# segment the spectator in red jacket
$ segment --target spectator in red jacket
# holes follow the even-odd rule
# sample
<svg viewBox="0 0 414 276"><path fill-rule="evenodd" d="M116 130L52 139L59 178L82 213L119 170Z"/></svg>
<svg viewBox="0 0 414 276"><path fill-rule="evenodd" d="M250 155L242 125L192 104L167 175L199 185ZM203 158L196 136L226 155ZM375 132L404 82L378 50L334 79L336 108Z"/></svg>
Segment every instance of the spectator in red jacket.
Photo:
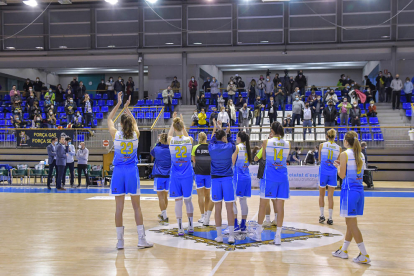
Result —
<svg viewBox="0 0 414 276"><path fill-rule="evenodd" d="M190 81L188 85L188 86L190 90L190 104L196 104L196 99L197 85L198 87L197 81L196 81L194 76L192 76Z"/></svg>
<svg viewBox="0 0 414 276"><path fill-rule="evenodd" d="M375 103L372 99L370 102L370 104L368 108L368 112L367 116L370 117L377 117L377 113Z"/></svg>

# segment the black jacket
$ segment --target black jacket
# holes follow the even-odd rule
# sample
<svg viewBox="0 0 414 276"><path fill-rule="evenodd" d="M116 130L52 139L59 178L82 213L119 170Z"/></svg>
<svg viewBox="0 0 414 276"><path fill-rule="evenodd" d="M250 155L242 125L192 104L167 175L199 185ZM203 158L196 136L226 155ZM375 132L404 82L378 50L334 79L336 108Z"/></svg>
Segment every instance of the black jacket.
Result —
<svg viewBox="0 0 414 276"><path fill-rule="evenodd" d="M43 83L40 81L37 82L36 80L33 84L33 90L37 92L43 91L42 90Z"/></svg>
<svg viewBox="0 0 414 276"><path fill-rule="evenodd" d="M365 84L367 86L372 90L375 90L375 84L374 86L370 79L366 79Z"/></svg>
<svg viewBox="0 0 414 276"><path fill-rule="evenodd" d="M86 94L86 87L84 86L81 87L79 86L76 91L76 96L79 100L80 99Z"/></svg>
<svg viewBox="0 0 414 276"><path fill-rule="evenodd" d="M336 119L338 115L338 112L335 106L332 106L331 111L329 110L329 106L326 106L323 111L323 115L325 119L325 122L335 122Z"/></svg>
<svg viewBox="0 0 414 276"><path fill-rule="evenodd" d="M28 84L26 81L23 86L23 89L27 92L29 92L29 87L33 87L33 85L31 81L30 80Z"/></svg>
<svg viewBox="0 0 414 276"><path fill-rule="evenodd" d="M242 98L241 102L238 98L236 103L235 106L237 108L242 108L243 106L246 102L244 99L245 98Z"/></svg>
<svg viewBox="0 0 414 276"><path fill-rule="evenodd" d="M73 91L77 91L78 86L79 88L79 83L76 79L75 82L73 79L70 83L70 87L71 86Z"/></svg>
<svg viewBox="0 0 414 276"><path fill-rule="evenodd" d="M63 96L65 93L65 92L61 87L60 89L56 89L55 94L55 101L58 102L62 102L64 101Z"/></svg>
<svg viewBox="0 0 414 276"><path fill-rule="evenodd" d="M351 102L351 99L349 95L350 91L350 89L344 88L341 92L341 96L342 98L346 97L348 102Z"/></svg>
<svg viewBox="0 0 414 276"><path fill-rule="evenodd" d="M106 86L105 81L104 83L100 83L98 84L96 93L99 94L101 94L105 92L106 90Z"/></svg>
<svg viewBox="0 0 414 276"><path fill-rule="evenodd" d="M116 82L115 80L114 87L114 91L116 92L120 92L120 91L124 92L125 90L125 85L124 83L119 81L118 79Z"/></svg>
<svg viewBox="0 0 414 276"><path fill-rule="evenodd" d="M318 101L317 99L316 99L310 103L311 111L312 109L312 114L318 111L316 109ZM320 111L317 113L322 113L324 108L324 105L322 99L318 102L320 102Z"/></svg>
<svg viewBox="0 0 414 276"><path fill-rule="evenodd" d="M303 76L301 77L300 78L298 74L295 79L295 81L297 84L299 88L304 88L306 86L307 82L305 75L301 75Z"/></svg>
<svg viewBox="0 0 414 276"><path fill-rule="evenodd" d="M385 76L379 76L379 74L376 78L376 89L380 89L381 88L381 84L380 79L381 81L381 78L385 85Z"/></svg>
<svg viewBox="0 0 414 276"><path fill-rule="evenodd" d="M203 108L205 109L207 107L206 100L205 98L199 98L197 101L197 102L199 106L200 111L202 107Z"/></svg>
<svg viewBox="0 0 414 276"><path fill-rule="evenodd" d="M359 120L361 116L361 110L359 106L357 106L355 110L353 106L350 110L350 114L349 114L351 119L355 119L357 116Z"/></svg>
<svg viewBox="0 0 414 276"><path fill-rule="evenodd" d="M203 84L202 88L206 94L206 92L210 92L210 88L211 88L210 84L211 82L210 80L206 80Z"/></svg>

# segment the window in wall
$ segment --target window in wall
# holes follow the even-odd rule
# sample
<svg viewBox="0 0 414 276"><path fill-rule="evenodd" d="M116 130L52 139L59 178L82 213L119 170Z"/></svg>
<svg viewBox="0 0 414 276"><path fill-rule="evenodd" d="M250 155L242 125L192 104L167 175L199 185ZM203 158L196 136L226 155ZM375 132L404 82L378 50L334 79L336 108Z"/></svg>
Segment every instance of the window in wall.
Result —
<svg viewBox="0 0 414 276"><path fill-rule="evenodd" d="M414 2L413 2L403 11L398 15L397 24L397 39L400 40L414 39ZM409 4L410 0L398 0L398 11L401 11L405 6Z"/></svg>

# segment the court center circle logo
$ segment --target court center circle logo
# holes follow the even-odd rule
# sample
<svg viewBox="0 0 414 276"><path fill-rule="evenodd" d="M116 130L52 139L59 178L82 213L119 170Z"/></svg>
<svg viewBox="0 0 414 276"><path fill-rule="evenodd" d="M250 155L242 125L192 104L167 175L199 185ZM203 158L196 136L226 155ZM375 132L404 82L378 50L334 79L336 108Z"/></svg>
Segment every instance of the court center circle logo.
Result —
<svg viewBox="0 0 414 276"><path fill-rule="evenodd" d="M216 228L213 221L208 227L195 222L194 235L189 235L186 230L184 236L178 236L178 231L177 224L173 224L168 226L158 226L147 231L147 239L157 244L172 247L187 249L210 251L228 251L251 252L280 251L308 249L328 245L343 240L343 234L337 230L319 225L315 225L292 222L285 222L282 231L282 246L275 246L273 242L275 236L276 226L264 227L261 242L256 241L252 239L253 234L257 225L255 221L249 221L246 233L235 232L235 244L228 244L227 240L228 234L227 226L223 221L223 235L224 239L223 243L218 243L214 240L217 236Z"/></svg>

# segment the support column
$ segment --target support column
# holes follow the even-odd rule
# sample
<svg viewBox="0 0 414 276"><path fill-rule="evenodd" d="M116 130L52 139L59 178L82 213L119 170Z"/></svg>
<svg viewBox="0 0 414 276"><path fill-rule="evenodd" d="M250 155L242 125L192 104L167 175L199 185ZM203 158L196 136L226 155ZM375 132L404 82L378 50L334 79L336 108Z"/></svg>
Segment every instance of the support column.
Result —
<svg viewBox="0 0 414 276"><path fill-rule="evenodd" d="M187 78L188 80L187 71L187 54L188 53L184 52L182 54L182 79L181 83L182 91L182 100L183 104L189 104L189 96L188 85Z"/></svg>
<svg viewBox="0 0 414 276"><path fill-rule="evenodd" d="M399 73L400 72L396 72L397 68L397 48L396 46L392 46L391 49L391 72L394 77L397 73Z"/></svg>
<svg viewBox="0 0 414 276"><path fill-rule="evenodd" d="M141 62L139 62L139 86L138 99L143 99L144 95L144 55L141 53L139 53L138 56L138 58L141 58Z"/></svg>

